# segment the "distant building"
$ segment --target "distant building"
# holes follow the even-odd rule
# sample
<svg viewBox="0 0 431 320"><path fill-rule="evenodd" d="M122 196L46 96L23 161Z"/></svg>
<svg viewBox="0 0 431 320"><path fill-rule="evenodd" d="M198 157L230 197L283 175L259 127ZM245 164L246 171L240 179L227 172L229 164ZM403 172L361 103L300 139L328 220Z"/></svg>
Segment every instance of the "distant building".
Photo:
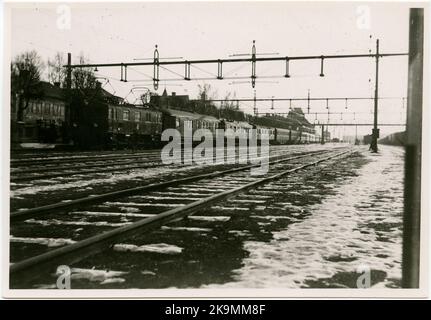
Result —
<svg viewBox="0 0 431 320"><path fill-rule="evenodd" d="M20 99L19 95L14 95L12 101L11 107L12 133L12 141L29 142L39 141L44 142L54 142L58 136L53 128L63 125L65 118L65 100L64 93L59 84L53 85L45 81L41 81L34 90L39 98L30 98L28 106L23 112L22 122L17 122Z"/></svg>
<svg viewBox="0 0 431 320"><path fill-rule="evenodd" d="M181 109L181 110L185 109L188 104L189 104L190 100L188 95L177 95L176 92L172 92L169 96L165 88L161 96L151 96L150 100L150 104L151 104L158 107L159 108L170 108Z"/></svg>

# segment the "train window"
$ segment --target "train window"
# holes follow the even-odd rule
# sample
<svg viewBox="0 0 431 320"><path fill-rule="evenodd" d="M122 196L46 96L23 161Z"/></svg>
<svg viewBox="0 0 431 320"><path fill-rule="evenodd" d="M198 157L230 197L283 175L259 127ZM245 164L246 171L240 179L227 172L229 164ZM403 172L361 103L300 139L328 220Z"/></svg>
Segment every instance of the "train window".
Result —
<svg viewBox="0 0 431 320"><path fill-rule="evenodd" d="M151 122L151 115L148 111L146 114L146 121Z"/></svg>
<svg viewBox="0 0 431 320"><path fill-rule="evenodd" d="M128 121L129 119L130 114L129 116L129 110L123 110L123 121Z"/></svg>
<svg viewBox="0 0 431 320"><path fill-rule="evenodd" d="M136 111L135 114L135 120L134 118L135 122L139 122L141 119L141 113L138 111Z"/></svg>

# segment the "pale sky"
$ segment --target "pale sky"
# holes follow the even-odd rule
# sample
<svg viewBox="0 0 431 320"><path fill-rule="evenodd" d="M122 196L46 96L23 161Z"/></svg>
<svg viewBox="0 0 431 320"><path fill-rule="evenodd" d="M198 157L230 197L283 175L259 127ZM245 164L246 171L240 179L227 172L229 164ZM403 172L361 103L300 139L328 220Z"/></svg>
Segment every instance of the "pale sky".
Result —
<svg viewBox="0 0 431 320"><path fill-rule="evenodd" d="M381 53L408 52L408 20L410 4L400 3L317 3L273 2L203 3L188 2L184 3L128 3L70 4L71 12L70 29L59 29L58 22L57 4L14 5L11 14L11 56L33 48L46 60L58 51L66 55L69 51L75 59L82 52L91 63L132 62L137 58L153 58L154 45L158 45L161 58L204 59L228 58L232 54L247 54L251 52L252 41L256 40L257 53L272 53L277 56L345 54L361 54L375 51L375 39L380 38L380 49ZM374 90L375 64L372 58L325 60L324 78L319 77L320 60L290 62L291 78L257 79L256 88L257 97L306 97L309 88L312 97L372 97ZM254 92L248 80L207 80L203 81L161 81L157 93L161 94L164 88L196 98L198 84L209 83L222 99L228 92L236 93L237 98L251 98ZM380 64L379 96L404 97L407 93L407 57L383 57ZM154 91L151 81L147 81L153 74L152 66L128 68L128 83L119 82L120 68L99 68L99 75L111 78L105 89L122 97L128 96L133 103L134 95L128 94L134 86L147 86ZM331 122L372 122L372 101L349 102L347 111L344 101L330 103L330 110L334 112L356 112L355 121L352 114L332 115ZM379 105L381 122L399 123L405 120L405 111L402 107L402 100L380 100ZM257 76L284 76L285 64L280 62L257 63ZM226 76L251 76L251 63L224 64L223 70ZM192 67L191 77L211 77L210 74L217 74L217 65L196 65L205 71ZM160 79L179 78L175 73L184 74L184 66L167 66L172 72L160 69ZM312 102L310 112L326 112L326 102ZM275 111L288 112L289 102L275 102ZM354 128L336 128L335 135L354 134ZM241 109L248 113L253 113L252 102L240 103ZM270 111L271 102L258 103L259 112ZM361 14L369 6L369 29ZM371 128L358 128L358 134L371 133ZM306 102L293 102L292 106L306 108ZM402 128L381 128L382 134ZM328 115L317 115L318 119L326 121ZM309 121L314 122L316 115L309 115ZM135 91L136 97L142 91Z"/></svg>

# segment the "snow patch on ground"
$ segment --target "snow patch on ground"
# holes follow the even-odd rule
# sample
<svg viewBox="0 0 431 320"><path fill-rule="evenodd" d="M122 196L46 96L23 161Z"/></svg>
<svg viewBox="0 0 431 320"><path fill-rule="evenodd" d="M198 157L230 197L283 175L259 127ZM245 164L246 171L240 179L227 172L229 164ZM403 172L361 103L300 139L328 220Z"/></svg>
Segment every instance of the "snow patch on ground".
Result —
<svg viewBox="0 0 431 320"><path fill-rule="evenodd" d="M173 245L171 245L163 243L158 243L160 244L153 244L143 245L139 246L131 244L117 244L113 246L114 251L125 252L149 252L165 254L178 254L182 252L183 248Z"/></svg>

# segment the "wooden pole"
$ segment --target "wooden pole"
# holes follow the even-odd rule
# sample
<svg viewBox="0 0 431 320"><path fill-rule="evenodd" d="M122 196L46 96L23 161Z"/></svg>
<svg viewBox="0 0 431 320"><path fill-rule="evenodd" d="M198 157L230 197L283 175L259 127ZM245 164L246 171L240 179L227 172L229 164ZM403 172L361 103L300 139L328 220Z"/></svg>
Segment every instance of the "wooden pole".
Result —
<svg viewBox="0 0 431 320"><path fill-rule="evenodd" d="M71 57L71 53L68 53L67 58L66 79L66 95L67 93L66 101L65 120L66 122L70 127L71 123L71 94L72 78Z"/></svg>
<svg viewBox="0 0 431 320"><path fill-rule="evenodd" d="M378 152L377 140L379 136L379 130L377 126L378 120L378 85L379 63L379 39L377 39L376 44L376 61L375 82L375 86L374 107L374 124L372 132L371 144L370 147L373 153L374 152Z"/></svg>
<svg viewBox="0 0 431 320"><path fill-rule="evenodd" d="M409 26L410 24L409 37L409 59L408 82L407 126L406 131L405 170L404 216L403 223L403 250L402 273L402 287L407 288L419 288L420 260L420 214L421 192L421 145L423 94L423 52L424 10L420 8L412 8L410 11Z"/></svg>

